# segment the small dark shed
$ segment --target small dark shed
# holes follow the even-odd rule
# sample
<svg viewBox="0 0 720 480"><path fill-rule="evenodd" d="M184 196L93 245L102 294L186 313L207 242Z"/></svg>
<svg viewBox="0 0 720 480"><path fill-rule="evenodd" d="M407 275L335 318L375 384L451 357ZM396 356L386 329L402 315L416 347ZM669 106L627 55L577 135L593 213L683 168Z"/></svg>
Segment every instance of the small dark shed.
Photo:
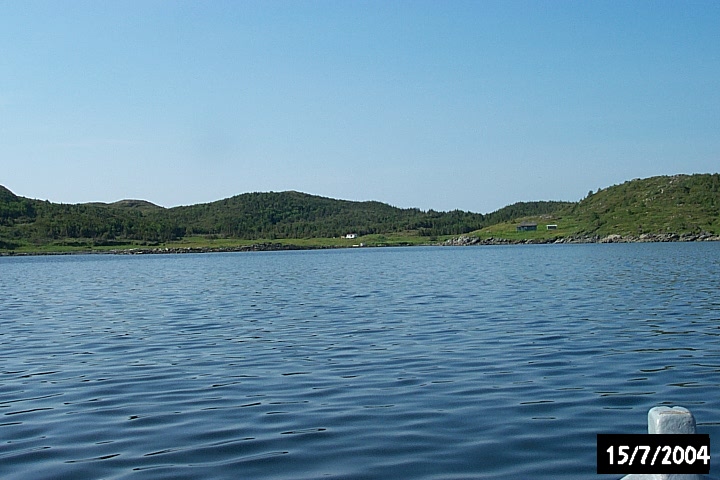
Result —
<svg viewBox="0 0 720 480"><path fill-rule="evenodd" d="M536 231L537 229L537 223L523 222L516 227L517 231Z"/></svg>

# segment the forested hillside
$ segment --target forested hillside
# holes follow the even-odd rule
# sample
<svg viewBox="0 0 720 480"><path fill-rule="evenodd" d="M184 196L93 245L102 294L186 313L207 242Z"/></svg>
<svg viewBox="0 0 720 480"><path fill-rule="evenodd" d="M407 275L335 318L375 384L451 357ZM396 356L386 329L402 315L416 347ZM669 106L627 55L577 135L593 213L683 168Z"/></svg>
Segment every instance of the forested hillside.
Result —
<svg viewBox="0 0 720 480"><path fill-rule="evenodd" d="M566 239L579 238L589 241L613 235L620 235L630 242L634 238L640 240L651 238L670 238L674 235L685 235L685 238L715 236L720 235L720 174L697 174L691 175L660 176L643 179L637 179L589 193L583 200L542 214L525 215L511 206L486 216L487 225L472 235L484 239L505 239L513 241L534 240L551 241L562 238ZM539 230L529 232L517 231L516 226L521 222L537 223ZM546 228L547 223L555 225L552 230ZM496 216L495 221L488 221L490 216ZM499 212L504 213L500 219Z"/></svg>
<svg viewBox="0 0 720 480"><path fill-rule="evenodd" d="M404 233L426 237L463 234L481 228L487 224L519 214L545 213L568 205L561 202L541 202L519 203L488 215L460 211L442 212L398 208L379 202L357 202L333 199L294 192L249 193L210 203L166 209L142 200L125 200L113 203L59 204L16 196L6 188L0 186L0 249L8 250L25 245L122 245L131 242L167 242L190 236L204 236L256 240L328 238L354 233L358 235Z"/></svg>
<svg viewBox="0 0 720 480"><path fill-rule="evenodd" d="M175 224L183 226L187 234L213 234L239 238L256 239L337 237L349 233L356 233L360 235L406 231L414 231L421 235L449 235L469 232L484 221L483 215L457 211L449 212L424 212L417 209L401 209L378 202L357 202L338 200L291 191L278 193L249 193L211 203L168 209L168 216Z"/></svg>
<svg viewBox="0 0 720 480"><path fill-rule="evenodd" d="M183 234L183 230L162 215L162 211L149 213L139 209L100 204L58 204L15 196L7 188L0 187L0 248L13 248L27 243L41 245L59 240L72 241L72 239L92 239L98 244L109 244L116 240L135 240L158 241L177 237Z"/></svg>
<svg viewBox="0 0 720 480"><path fill-rule="evenodd" d="M296 192L247 193L211 203L165 209L144 200L124 200L110 204L98 203L70 205L23 198L0 186L0 251L58 245L74 247L155 244L191 238L256 240L261 241L299 239L335 238L351 233L361 236L397 234L430 239L464 234L475 231L478 236L516 240L551 237L662 234L720 234L720 174L699 174L656 177L634 180L594 192L579 202L518 202L486 215L461 211L442 212L398 208L379 202L358 202L333 199ZM557 229L526 233L516 232L516 223L523 220L558 224Z"/></svg>
<svg viewBox="0 0 720 480"><path fill-rule="evenodd" d="M691 175L660 176L643 179L637 179L591 193L584 199L570 208L567 213L579 226L577 233L605 235L609 234L636 235L647 233L705 233L720 234L720 174L698 174Z"/></svg>

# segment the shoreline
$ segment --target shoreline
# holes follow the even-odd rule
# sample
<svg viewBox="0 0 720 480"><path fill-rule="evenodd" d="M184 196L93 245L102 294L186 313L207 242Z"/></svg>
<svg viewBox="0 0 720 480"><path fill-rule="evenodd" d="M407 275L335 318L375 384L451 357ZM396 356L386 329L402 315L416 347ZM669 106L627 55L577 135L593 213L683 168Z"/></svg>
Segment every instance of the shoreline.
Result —
<svg viewBox="0 0 720 480"><path fill-rule="evenodd" d="M494 245L516 245L539 244L577 244L600 243L656 243L720 241L720 235L714 235L705 233L699 234L685 234L666 233L662 234L620 235L612 234L606 236L592 235L573 235L566 237L559 237L543 239L512 239L492 238L482 239L478 237L461 236L447 240L440 244L446 246Z"/></svg>
<svg viewBox="0 0 720 480"><path fill-rule="evenodd" d="M243 245L224 247L203 246L193 247L135 247L126 249L31 252L16 252L12 251L0 252L0 257L21 256L90 255L153 255L203 253L224 253L247 252L315 250L362 248L377 248L419 246L481 246L514 245L572 244L611 243L659 243L720 241L720 235L704 234L683 234L667 233L663 234L622 235L614 234L605 236L591 235L575 235L543 239L526 239L482 238L463 235L439 243L376 245L349 245L345 246L329 245L300 245L268 242L249 245Z"/></svg>
<svg viewBox="0 0 720 480"><path fill-rule="evenodd" d="M0 252L0 256L41 256L46 255L50 256L59 255L146 255L181 254L194 253L218 253L241 252L278 251L331 249L340 248L353 248L351 247L321 246L304 246L276 243L261 243L249 245L224 247L200 246L202 247L152 247L148 248L144 247L139 248L135 247L124 249L98 250L85 250L49 252Z"/></svg>

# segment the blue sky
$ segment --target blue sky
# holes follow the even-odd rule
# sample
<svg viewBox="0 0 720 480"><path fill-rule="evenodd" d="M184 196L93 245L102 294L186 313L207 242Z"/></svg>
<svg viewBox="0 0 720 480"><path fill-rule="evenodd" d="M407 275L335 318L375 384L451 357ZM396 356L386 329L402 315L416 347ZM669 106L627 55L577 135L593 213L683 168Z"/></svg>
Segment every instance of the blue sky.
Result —
<svg viewBox="0 0 720 480"><path fill-rule="evenodd" d="M720 1L688 1L328 1L31 1L0 0L0 184L23 196L67 203L141 198L167 207L213 201L246 192L294 190L341 199L382 201L396 206L486 213L521 200L579 200L592 190L636 178L683 173L718 172L720 164Z"/></svg>

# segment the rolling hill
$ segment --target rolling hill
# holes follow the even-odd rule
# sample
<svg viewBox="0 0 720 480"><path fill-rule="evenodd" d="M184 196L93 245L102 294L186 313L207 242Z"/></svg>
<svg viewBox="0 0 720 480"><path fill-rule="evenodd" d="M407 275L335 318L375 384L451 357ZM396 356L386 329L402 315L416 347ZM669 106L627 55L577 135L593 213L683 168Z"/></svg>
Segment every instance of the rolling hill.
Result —
<svg viewBox="0 0 720 480"><path fill-rule="evenodd" d="M109 204L91 203L73 205L59 204L20 197L2 186L0 197L0 248L8 250L24 247L55 245L62 246L106 246L129 245L140 242L160 243L198 236L256 240L331 238L353 233L360 235L403 233L423 237L466 233L485 226L485 215L461 211L441 212L397 208L380 202L356 202L326 198L293 191L286 192L248 193L210 203L166 209L141 200L125 200ZM527 213L535 212L531 207Z"/></svg>
<svg viewBox="0 0 720 480"><path fill-rule="evenodd" d="M515 239L528 238L543 239L567 237L580 237L595 238L616 235L630 237L666 235L720 235L720 174L697 174L691 175L660 176L643 179L637 179L589 193L587 197L547 215L519 215L511 220L489 225L472 233L481 238L504 238ZM516 232L518 222L536 222L539 227L538 232ZM541 228L547 224L558 225L558 229L549 231Z"/></svg>
<svg viewBox="0 0 720 480"><path fill-rule="evenodd" d="M183 241L189 238L228 239L260 241L335 238L351 233L361 236L400 234L417 239L416 243L459 235L466 235L515 241L526 239L552 239L582 236L593 238L610 235L636 236L666 234L720 234L720 174L697 174L654 177L633 180L593 192L579 202L519 202L488 214L459 211L441 212L398 208L376 201L360 202L332 199L294 191L280 192L248 193L209 203L169 208L164 208L143 200L124 200L112 203L60 204L20 197L0 185L0 251L51 251L55 248L125 247ZM554 231L541 228L534 232L517 232L516 225L522 221L558 225Z"/></svg>
<svg viewBox="0 0 720 480"><path fill-rule="evenodd" d="M634 180L593 193L569 209L568 215L573 217L581 227L579 233L634 235L646 233L697 233L706 232L716 234L720 233L720 174L686 175L663 176Z"/></svg>

